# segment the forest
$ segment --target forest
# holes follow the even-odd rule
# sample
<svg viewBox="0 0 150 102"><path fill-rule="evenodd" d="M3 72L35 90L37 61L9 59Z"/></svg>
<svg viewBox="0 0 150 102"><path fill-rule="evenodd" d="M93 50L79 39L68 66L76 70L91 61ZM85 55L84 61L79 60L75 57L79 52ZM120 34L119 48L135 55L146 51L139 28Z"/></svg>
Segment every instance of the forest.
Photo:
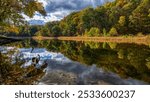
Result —
<svg viewBox="0 0 150 102"><path fill-rule="evenodd" d="M16 15L12 15L11 20L12 25L10 25L9 19L8 21L9 27L9 31L7 26L0 27L5 29L1 30L0 31L2 35L13 36L45 36L49 37L68 36L86 36L90 37L97 36L95 37L102 36L132 36L141 36L150 34L150 0L116 0L112 2L108 2L101 6L99 6L95 8L89 7L77 12L73 12L69 15L64 18L60 21L47 22L45 25L35 25L21 24L22 19L20 14ZM35 11L39 11L41 14L46 15L46 13L43 9L39 3L29 3L26 8L21 8L19 5L12 9L12 11L17 9L20 8L17 13L23 11L26 14L31 17L33 16L34 12ZM10 14L6 13L1 16L0 21L2 25L4 20ZM0 7L4 9L4 7L0 6ZM1 1L5 1L6 2L5 0L1 0ZM1 11L2 13L2 9L0 9ZM17 0L12 0L15 1ZM18 0L21 1L23 0ZM14 12L9 12L12 13Z"/></svg>

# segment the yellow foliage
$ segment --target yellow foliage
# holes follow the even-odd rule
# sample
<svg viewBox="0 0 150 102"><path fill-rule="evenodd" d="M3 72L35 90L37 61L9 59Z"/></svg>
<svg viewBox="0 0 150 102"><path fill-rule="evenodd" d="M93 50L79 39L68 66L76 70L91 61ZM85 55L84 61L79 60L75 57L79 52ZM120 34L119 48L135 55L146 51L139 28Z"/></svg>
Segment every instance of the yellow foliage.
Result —
<svg viewBox="0 0 150 102"><path fill-rule="evenodd" d="M126 20L125 16L120 16L118 23L122 26L124 26L126 21Z"/></svg>
<svg viewBox="0 0 150 102"><path fill-rule="evenodd" d="M114 36L118 35L118 33L116 29L117 28L112 27L109 32L110 36Z"/></svg>
<svg viewBox="0 0 150 102"><path fill-rule="evenodd" d="M13 32L18 34L19 32L19 28L15 26L6 26L5 28L4 26L4 31L7 32Z"/></svg>
<svg viewBox="0 0 150 102"><path fill-rule="evenodd" d="M21 61L17 60L19 61L16 60L16 63L12 64L11 65L12 60L5 55L4 55L0 53L0 84L13 85L27 85L36 84L36 82L44 76L45 72L43 71L46 67L47 66L46 64L41 66L40 69L37 69L32 65L26 68L21 68L21 66L24 62L25 61Z"/></svg>

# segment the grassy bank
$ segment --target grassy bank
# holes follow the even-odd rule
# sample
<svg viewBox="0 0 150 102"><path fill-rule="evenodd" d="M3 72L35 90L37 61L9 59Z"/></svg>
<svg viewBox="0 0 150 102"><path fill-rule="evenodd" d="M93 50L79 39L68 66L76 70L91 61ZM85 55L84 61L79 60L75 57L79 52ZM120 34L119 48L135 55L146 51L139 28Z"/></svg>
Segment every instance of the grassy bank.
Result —
<svg viewBox="0 0 150 102"><path fill-rule="evenodd" d="M150 36L135 37L130 36L128 37L123 37L125 36L121 37L43 37L39 36L41 37L33 37L33 39L42 40L46 40L55 39L62 40L77 41L86 41L101 42L110 42L125 43L131 43L144 44L149 45L150 43Z"/></svg>

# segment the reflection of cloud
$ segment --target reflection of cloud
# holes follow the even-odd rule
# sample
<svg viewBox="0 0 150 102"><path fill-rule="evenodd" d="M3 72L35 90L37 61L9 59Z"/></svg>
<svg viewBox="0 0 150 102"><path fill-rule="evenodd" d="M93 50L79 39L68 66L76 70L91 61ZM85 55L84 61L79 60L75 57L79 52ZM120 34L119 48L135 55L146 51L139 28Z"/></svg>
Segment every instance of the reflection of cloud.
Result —
<svg viewBox="0 0 150 102"><path fill-rule="evenodd" d="M43 84L69 84L67 83L76 84L112 84L116 85L116 84L120 85L127 84L136 84L138 85L143 84L147 84L147 83L137 80L130 78L124 79L120 77L116 74L111 72L106 72L102 69L101 68L97 68L95 65L91 66L87 66L82 64L78 62L69 61L65 62L62 60L63 61L58 61L51 59L52 60L47 60L48 65L46 71L47 73L40 82ZM76 80L73 80L74 79Z"/></svg>
<svg viewBox="0 0 150 102"><path fill-rule="evenodd" d="M33 16L32 20L43 20L45 22L59 20L63 18L69 14L70 13L74 11L78 11L85 8L89 6L94 7L95 7L104 3L105 2L110 1L114 1L112 0L37 0L41 2L42 2L44 6L47 13L47 16L46 17L42 17L42 16L36 13L34 17ZM26 20L28 20L28 21L32 19L25 16Z"/></svg>

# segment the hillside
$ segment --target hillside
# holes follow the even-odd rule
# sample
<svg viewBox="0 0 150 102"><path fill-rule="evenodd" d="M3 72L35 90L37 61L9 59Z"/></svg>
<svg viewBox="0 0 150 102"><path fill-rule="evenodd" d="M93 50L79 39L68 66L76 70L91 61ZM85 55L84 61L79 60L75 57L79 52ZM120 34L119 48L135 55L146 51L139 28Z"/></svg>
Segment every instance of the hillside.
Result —
<svg viewBox="0 0 150 102"><path fill-rule="evenodd" d="M101 6L96 7L98 8L93 8L89 7L80 11L72 13L60 21L50 22L47 23L43 26L35 26L37 25L27 27L21 26L23 27L19 27L19 35L22 36L26 35L31 36L87 36L91 37L96 36L109 36L136 35L141 36L150 34L150 0L116 0L112 2L109 2ZM9 35L15 35L15 33L9 33Z"/></svg>

